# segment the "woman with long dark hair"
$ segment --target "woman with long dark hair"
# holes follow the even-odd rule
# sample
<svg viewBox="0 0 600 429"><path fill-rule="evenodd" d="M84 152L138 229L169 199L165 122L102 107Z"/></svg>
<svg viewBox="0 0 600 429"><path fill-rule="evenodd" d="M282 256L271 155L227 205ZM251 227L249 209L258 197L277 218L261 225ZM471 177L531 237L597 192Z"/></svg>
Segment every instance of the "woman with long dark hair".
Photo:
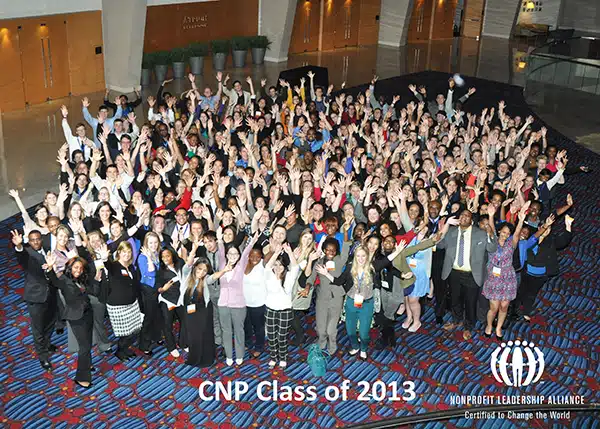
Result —
<svg viewBox="0 0 600 429"><path fill-rule="evenodd" d="M65 305L62 317L68 321L69 325L75 336L79 345L77 366L77 370L74 382L85 389L92 386L91 367L92 361L91 352L93 332L93 315L88 293L90 289L97 285L98 276L90 282L87 276L87 264L83 258L75 257L69 260L64 269L64 273L60 278L56 276L55 268L57 257L52 253L47 253L45 269L52 285L61 291L65 301Z"/></svg>
<svg viewBox="0 0 600 429"><path fill-rule="evenodd" d="M159 294L158 299L163 321L163 332L167 349L172 356L178 358L180 354L176 347L175 338L173 334L173 325L175 316L180 320L180 326L179 339L178 344L183 349L187 349L186 338L186 322L185 309L183 305L185 285L182 280L184 276L182 270L185 262L170 248L165 248L160 251L160 268L157 273L155 286ZM195 251L190 255L190 259L194 257Z"/></svg>
<svg viewBox="0 0 600 429"><path fill-rule="evenodd" d="M288 332L293 317L292 302L292 291L299 272L299 267L290 246L286 243L282 246L274 249L265 267L264 281L266 286L266 330L271 358L268 364L269 368L274 368L278 360L280 368L285 368L287 364L288 346Z"/></svg>

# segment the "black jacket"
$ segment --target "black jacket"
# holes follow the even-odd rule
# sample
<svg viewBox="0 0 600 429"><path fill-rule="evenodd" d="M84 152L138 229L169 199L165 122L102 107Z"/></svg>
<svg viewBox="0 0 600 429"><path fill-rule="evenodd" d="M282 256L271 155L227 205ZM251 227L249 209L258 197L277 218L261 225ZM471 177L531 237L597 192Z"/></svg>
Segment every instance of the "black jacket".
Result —
<svg viewBox="0 0 600 429"><path fill-rule="evenodd" d="M572 232L565 232L557 234L552 234L544 239L541 243L530 248L527 252L527 258L524 266L539 267L545 267L545 276L556 276L559 272L558 251L566 247L570 244L572 237Z"/></svg>
<svg viewBox="0 0 600 429"><path fill-rule="evenodd" d="M45 303L48 297L50 284L42 267L45 262L44 256L34 250L29 245L24 245L22 251L15 250L17 260L25 272L25 278L24 293L23 297L25 301L35 303Z"/></svg>
<svg viewBox="0 0 600 429"><path fill-rule="evenodd" d="M88 290L94 286L89 282L80 288L73 280L64 275L58 278L54 270L50 270L47 274L53 286L60 290L64 299L64 309L62 313L62 317L67 320L78 320L82 318L85 311L90 306L90 302L88 294Z"/></svg>

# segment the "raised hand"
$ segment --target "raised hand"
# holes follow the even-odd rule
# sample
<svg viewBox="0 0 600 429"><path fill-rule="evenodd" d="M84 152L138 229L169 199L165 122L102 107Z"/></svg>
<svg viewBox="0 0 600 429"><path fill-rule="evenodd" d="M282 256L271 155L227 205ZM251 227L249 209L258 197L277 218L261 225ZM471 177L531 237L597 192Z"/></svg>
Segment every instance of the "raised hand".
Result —
<svg viewBox="0 0 600 429"><path fill-rule="evenodd" d="M12 242L15 247L21 247L23 243L23 235L18 232L18 230L15 230L11 231L11 236Z"/></svg>
<svg viewBox="0 0 600 429"><path fill-rule="evenodd" d="M84 108L88 108L90 105L90 103L88 97L84 97L82 100L82 104Z"/></svg>
<svg viewBox="0 0 600 429"><path fill-rule="evenodd" d="M68 110L66 106L67 105L62 105L61 108L61 112L63 117L66 118L68 115Z"/></svg>

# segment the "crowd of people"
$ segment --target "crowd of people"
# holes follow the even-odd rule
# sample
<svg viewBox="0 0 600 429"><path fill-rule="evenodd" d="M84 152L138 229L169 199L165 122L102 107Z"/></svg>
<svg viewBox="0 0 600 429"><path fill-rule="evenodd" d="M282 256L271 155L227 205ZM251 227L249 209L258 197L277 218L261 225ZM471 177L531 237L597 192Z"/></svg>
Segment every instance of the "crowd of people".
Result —
<svg viewBox="0 0 600 429"><path fill-rule="evenodd" d="M85 123L71 124L67 107L61 107L65 144L59 149L60 181L58 192L50 191L29 216L16 191L11 191L24 219L24 230L11 233L16 255L25 272L25 291L35 348L42 367L50 371L53 331L68 327L70 351L78 351L77 384L86 388L92 384L92 345L125 361L135 356L134 345L147 356L162 346L176 359L184 352L187 364L206 368L223 357L227 365L242 365L246 356L269 355L268 367L286 367L290 359L287 346L315 342L330 355L337 353L338 326L343 320L350 345L347 354L365 360L372 349L368 334L374 326L381 332L376 348L395 347L399 325L410 335L420 330L423 305L434 305L437 323L448 331L462 328L462 337L468 342L480 320L482 335L503 339L508 314L529 321L534 311L536 296L548 278L558 274L558 252L570 243L573 218L567 214L574 203L570 194L564 203L555 196L570 175L587 169L569 165L566 151L547 142L547 129L534 126L534 118L513 116L503 101L480 112L466 112L463 107L477 90L461 90L451 78L444 93L432 94L428 88L409 85L412 100L376 95L376 75L366 91L355 96L315 85L312 71L295 86L281 79L276 88L263 79L256 90L251 78L228 87L229 76L216 75L217 91L197 88L194 76L189 74L191 88L178 96L165 91L165 80L155 97L147 97L147 119L140 121L134 112L141 99L130 102L124 94L104 103L93 117L87 97L81 101ZM316 338L307 338L306 328L313 310ZM105 322L106 315L118 344L111 344Z"/></svg>

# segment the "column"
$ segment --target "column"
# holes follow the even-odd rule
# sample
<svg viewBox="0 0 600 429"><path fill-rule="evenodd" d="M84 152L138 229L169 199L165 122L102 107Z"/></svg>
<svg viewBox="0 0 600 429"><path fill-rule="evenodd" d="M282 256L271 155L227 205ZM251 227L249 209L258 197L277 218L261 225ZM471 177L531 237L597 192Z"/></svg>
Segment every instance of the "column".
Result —
<svg viewBox="0 0 600 429"><path fill-rule="evenodd" d="M141 64L144 42L144 34L146 19L146 10L147 4L146 0L102 0L102 15L104 50L105 81L108 88L117 91L128 93L140 86L141 70Z"/></svg>
<svg viewBox="0 0 600 429"><path fill-rule="evenodd" d="M272 43L269 50L266 51L265 61L272 62L280 62L287 61L288 57L288 52L297 4L297 0L259 0L259 34L267 36Z"/></svg>
<svg viewBox="0 0 600 429"><path fill-rule="evenodd" d="M413 8L414 0L381 0L381 6L378 44L383 45L397 47L406 45L409 25Z"/></svg>
<svg viewBox="0 0 600 429"><path fill-rule="evenodd" d="M482 35L507 39L511 36L513 28L516 23L518 12L521 7L522 0L486 0L485 9L483 20Z"/></svg>

